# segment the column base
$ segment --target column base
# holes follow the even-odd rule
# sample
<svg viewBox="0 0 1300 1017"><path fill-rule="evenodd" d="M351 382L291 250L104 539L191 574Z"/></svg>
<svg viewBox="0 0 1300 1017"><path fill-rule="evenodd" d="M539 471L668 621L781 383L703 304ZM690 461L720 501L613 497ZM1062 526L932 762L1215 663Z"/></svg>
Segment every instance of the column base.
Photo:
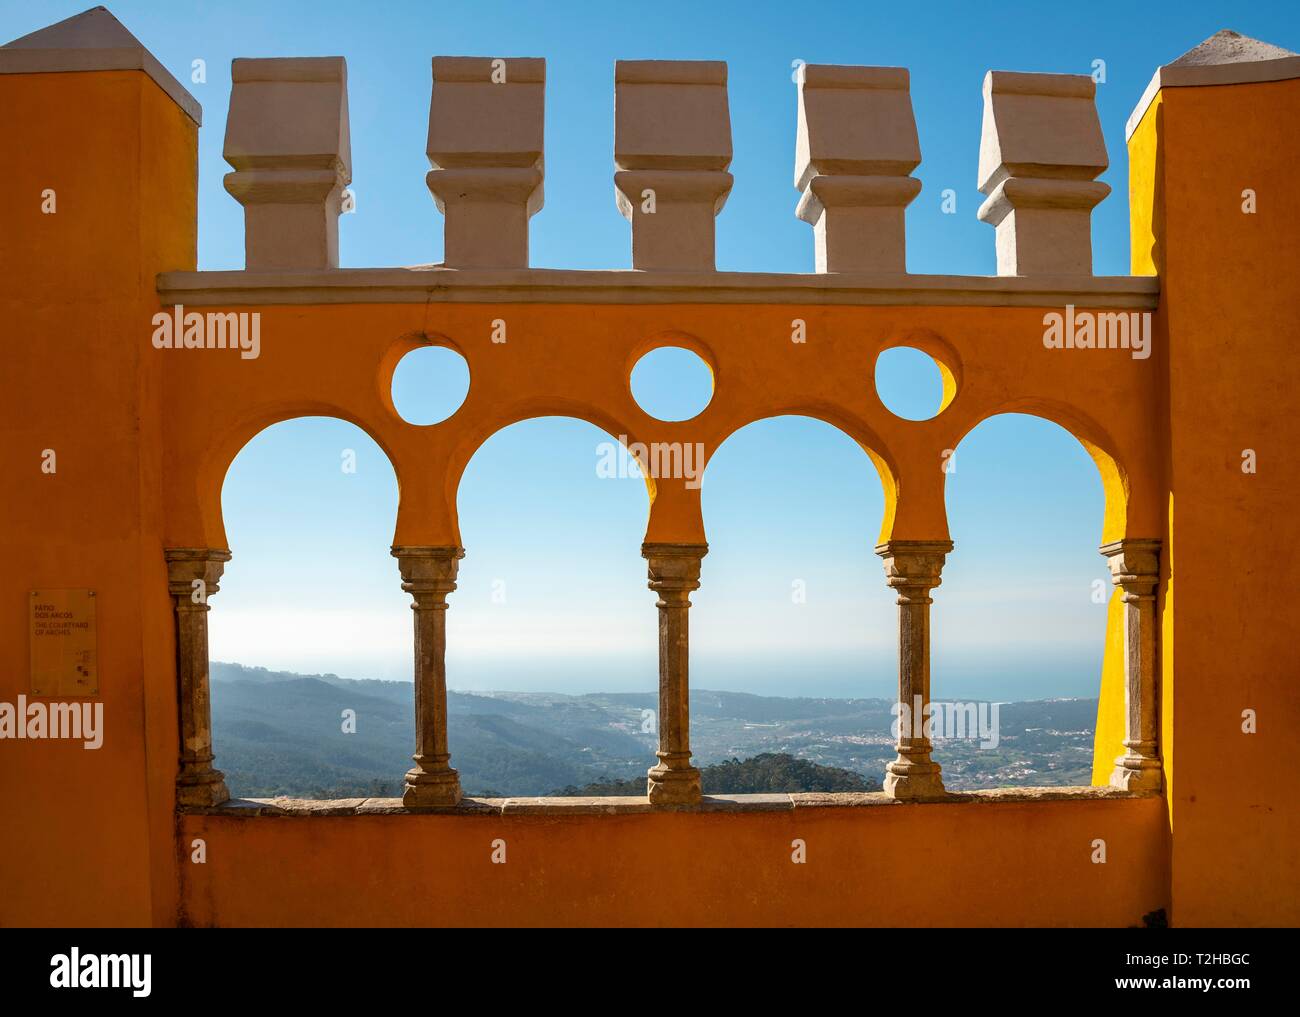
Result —
<svg viewBox="0 0 1300 1017"><path fill-rule="evenodd" d="M191 808L210 808L218 806L230 800L230 794L224 780L224 774L217 770L209 770L203 773L183 774L178 778L176 788L177 806Z"/></svg>
<svg viewBox="0 0 1300 1017"><path fill-rule="evenodd" d="M893 798L904 800L914 800L945 797L946 792L942 782L940 765L931 761L923 762L913 762L900 759L888 764L883 785L884 793Z"/></svg>
<svg viewBox="0 0 1300 1017"><path fill-rule="evenodd" d="M1122 757L1116 760L1116 765L1110 779L1110 786L1133 792L1159 792L1163 785L1162 769L1159 760L1138 757Z"/></svg>
<svg viewBox="0 0 1300 1017"><path fill-rule="evenodd" d="M694 767L671 769L658 765L648 770L647 797L652 805L698 805L702 796L700 771Z"/></svg>
<svg viewBox="0 0 1300 1017"><path fill-rule="evenodd" d="M432 773L419 770L408 771L403 796L403 805L407 808L446 808L458 806L463 798L458 772L450 768L444 771Z"/></svg>

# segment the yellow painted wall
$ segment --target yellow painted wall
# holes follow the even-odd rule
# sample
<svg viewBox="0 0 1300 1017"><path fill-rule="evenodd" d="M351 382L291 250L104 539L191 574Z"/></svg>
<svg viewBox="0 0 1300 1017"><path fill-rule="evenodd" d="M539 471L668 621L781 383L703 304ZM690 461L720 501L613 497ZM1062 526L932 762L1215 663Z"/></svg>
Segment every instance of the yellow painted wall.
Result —
<svg viewBox="0 0 1300 1017"><path fill-rule="evenodd" d="M1093 786L1107 786L1115 767L1115 759L1123 753L1122 742L1125 732L1125 700L1123 646L1124 632L1124 607L1119 589L1112 589L1107 609L1105 644L1099 694L1097 723L1094 735L1094 751L1092 781Z"/></svg>

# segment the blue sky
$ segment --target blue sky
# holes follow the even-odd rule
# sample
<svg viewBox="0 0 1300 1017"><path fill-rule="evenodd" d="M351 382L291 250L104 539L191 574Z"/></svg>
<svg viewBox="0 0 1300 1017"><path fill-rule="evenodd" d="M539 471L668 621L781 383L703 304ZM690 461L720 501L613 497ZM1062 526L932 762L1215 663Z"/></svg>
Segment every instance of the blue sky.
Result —
<svg viewBox="0 0 1300 1017"><path fill-rule="evenodd" d="M726 59L728 65L736 183L718 224L719 269L810 272L812 230L793 216L794 61L908 66L922 152L920 195L906 214L911 272L994 274L993 229L975 220L982 75L990 69L1085 73L1106 62L1097 100L1112 165L1102 177L1115 191L1093 214L1096 272L1121 275L1128 267L1124 123L1154 70L1223 27L1300 50L1300 7L1289 3L890 4L660 3L627 8L598 3L121 2L110 8L201 101L199 265L210 270L242 267L242 213L220 184L232 57L342 54L348 61L356 213L341 219L341 263L352 267L441 261L441 221L423 179L432 55L545 56L547 63L546 206L532 221L532 264L547 267L629 267L629 227L616 210L612 183L613 61L622 58ZM693 685L774 694L890 696L894 682L895 610L872 547L880 526L881 486L861 449L826 424L791 418L756 423L727 441L705 475L703 497L711 548L693 615ZM594 468L603 433L577 420L542 420L518 425L492 438L471 463L459 499L467 554L449 618L449 681L454 688L576 691L655 688L655 611L640 553L646 497L640 481L599 479ZM410 618L389 553L398 492L390 466L365 434L340 421L290 421L262 434L236 458L222 498L234 557L211 617L214 658L355 677L410 678ZM1096 471L1076 441L1058 427L1030 417L1001 417L982 424L960 446L947 498L955 544L935 603L934 674L936 696L966 699L1096 695L1104 616L1091 593L1106 571L1097 550L1103 501ZM394 396L414 416L454 408L461 376L430 358L401 365ZM906 414L931 411L939 396L932 364L900 358L880 378ZM676 409L709 394L678 363L644 370L636 394ZM0 38L12 39L86 9L84 3L0 1ZM775 456L780 482L756 468L762 453ZM940 213L943 189L958 192L957 214ZM339 468L344 449L357 451L356 474ZM193 60L206 61L206 82L191 82Z"/></svg>

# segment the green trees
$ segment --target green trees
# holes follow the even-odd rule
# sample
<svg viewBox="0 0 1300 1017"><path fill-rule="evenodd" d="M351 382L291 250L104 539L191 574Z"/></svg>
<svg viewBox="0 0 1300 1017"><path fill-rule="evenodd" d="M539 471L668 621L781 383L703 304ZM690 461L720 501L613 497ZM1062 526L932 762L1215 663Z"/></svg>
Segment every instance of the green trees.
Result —
<svg viewBox="0 0 1300 1017"><path fill-rule="evenodd" d="M796 792L870 792L882 789L877 781L850 770L820 765L788 754L763 753L745 760L735 758L701 768L702 787L705 795ZM640 795L645 793L645 778L628 780L612 780L593 783L580 788L571 785L551 793L558 797L582 797Z"/></svg>

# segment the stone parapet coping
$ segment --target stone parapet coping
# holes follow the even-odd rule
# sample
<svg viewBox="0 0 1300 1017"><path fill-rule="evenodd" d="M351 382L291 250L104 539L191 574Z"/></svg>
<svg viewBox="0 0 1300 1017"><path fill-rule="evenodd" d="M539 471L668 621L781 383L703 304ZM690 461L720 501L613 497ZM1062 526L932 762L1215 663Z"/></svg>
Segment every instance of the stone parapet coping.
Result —
<svg viewBox="0 0 1300 1017"><path fill-rule="evenodd" d="M332 817L378 815L427 815L462 816L542 815L550 817L641 814L679 811L703 813L780 812L814 808L859 808L876 806L951 805L1097 801L1155 797L1159 794L1127 792L1113 787L1078 786L1009 788L951 793L936 799L905 802L882 793L788 793L705 796L699 806L680 807L655 806L638 796L568 797L465 798L458 806L446 809L407 809L400 798L363 798L316 800L285 798L263 799L233 799L215 808L181 808L183 814L247 818L274 817Z"/></svg>
<svg viewBox="0 0 1300 1017"><path fill-rule="evenodd" d="M529 269L449 269L437 265L401 268L358 268L282 271L177 271L158 274L157 287L163 305L212 306L449 302L466 303L647 304L765 304L1061 307L1067 304L1097 308L1155 310L1159 299L1159 279L1152 276L1050 276L1034 277L835 273L810 274L674 271Z"/></svg>

